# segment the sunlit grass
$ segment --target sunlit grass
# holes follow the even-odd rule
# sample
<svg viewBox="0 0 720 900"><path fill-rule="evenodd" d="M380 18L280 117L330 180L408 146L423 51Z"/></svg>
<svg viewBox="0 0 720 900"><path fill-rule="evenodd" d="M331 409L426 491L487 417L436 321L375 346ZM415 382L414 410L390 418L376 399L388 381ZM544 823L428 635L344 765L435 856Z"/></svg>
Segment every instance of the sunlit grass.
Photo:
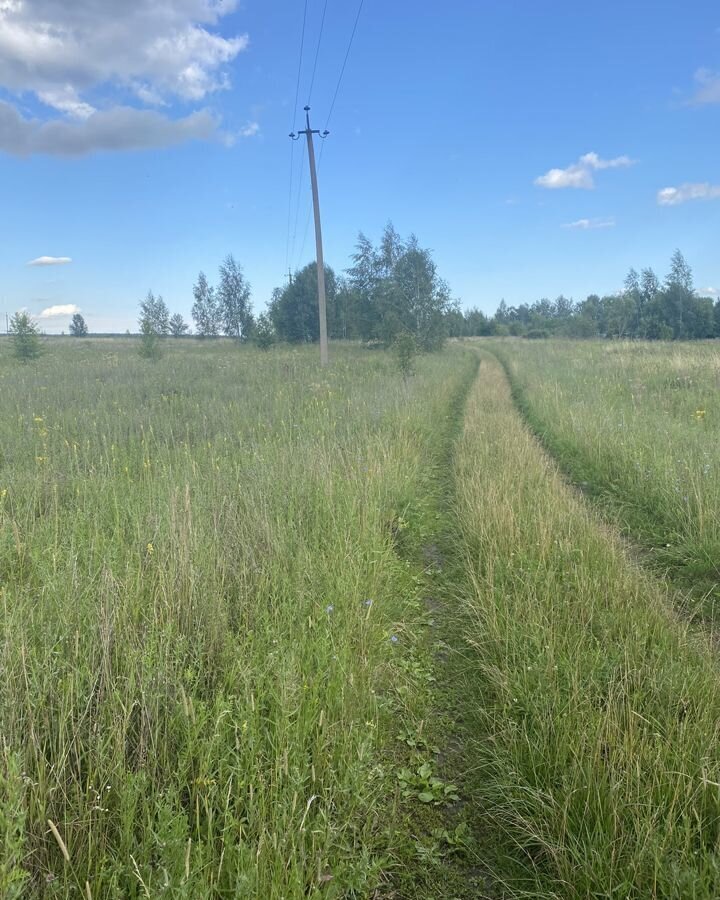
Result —
<svg viewBox="0 0 720 900"><path fill-rule="evenodd" d="M142 361L131 341L56 341L36 365L20 367L0 348L0 842L0 894L9 897L314 897L365 896L379 883L392 849L390 831L397 795L395 774L381 763L398 727L393 674L413 640L416 574L397 552L398 532L424 513L420 488L446 426L449 406L473 372L472 354L454 353L421 359L416 377L403 380L389 355L340 347L328 372L318 369L315 348L262 352L221 344L166 341L159 363Z"/></svg>
<svg viewBox="0 0 720 900"><path fill-rule="evenodd" d="M682 584L695 587L698 598L716 589L720 576L720 352L714 342L660 344L608 342L534 342L504 341L499 350L508 367L529 420L576 481L599 496L627 532L646 547L658 569L670 568ZM704 602L703 612L711 614L712 596Z"/></svg>
<svg viewBox="0 0 720 900"><path fill-rule="evenodd" d="M507 843L535 874L536 886L523 897L715 898L720 894L720 779L718 665L714 648L674 614L660 584L635 567L616 538L604 529L562 479L518 417L501 365L487 356L470 399L456 466L458 516L465 556L466 582L458 591L468 618L464 631L472 653L466 680L477 691L475 765L476 799ZM547 397L553 387L541 385L535 391Z"/></svg>

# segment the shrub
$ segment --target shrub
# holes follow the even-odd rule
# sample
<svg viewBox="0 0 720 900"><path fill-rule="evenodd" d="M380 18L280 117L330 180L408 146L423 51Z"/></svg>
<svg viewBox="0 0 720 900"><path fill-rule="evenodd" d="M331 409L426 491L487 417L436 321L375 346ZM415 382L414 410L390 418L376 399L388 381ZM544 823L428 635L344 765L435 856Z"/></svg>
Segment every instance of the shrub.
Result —
<svg viewBox="0 0 720 900"><path fill-rule="evenodd" d="M41 356L42 350L38 327L26 312L18 312L10 319L10 333L13 345L13 350L15 357L24 362L28 362Z"/></svg>

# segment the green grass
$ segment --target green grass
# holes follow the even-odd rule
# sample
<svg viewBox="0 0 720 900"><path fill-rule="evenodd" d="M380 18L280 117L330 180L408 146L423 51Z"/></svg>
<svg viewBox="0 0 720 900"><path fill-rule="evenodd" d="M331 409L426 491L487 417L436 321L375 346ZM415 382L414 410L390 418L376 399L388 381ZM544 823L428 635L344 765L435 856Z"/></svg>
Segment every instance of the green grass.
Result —
<svg viewBox="0 0 720 900"><path fill-rule="evenodd" d="M398 733L415 728L425 700L425 671L413 663L428 617L418 598L422 572L408 557L431 507L424 494L462 393L476 366L472 354L460 352L421 358L416 376L404 382L388 355L339 346L330 371L319 371L314 348L260 352L219 343L165 342L159 363L141 360L132 341L55 342L37 364L20 367L0 348L0 733L0 895L10 897L364 897L386 882L397 852L400 791L394 756Z"/></svg>
<svg viewBox="0 0 720 900"><path fill-rule="evenodd" d="M571 477L598 500L621 528L647 551L647 560L660 572L668 571L680 586L691 589L701 615L712 618L720 580L720 403L718 399L720 356L714 341L670 344L551 341L547 342L505 341L494 346L508 369L518 401L532 426Z"/></svg>
<svg viewBox="0 0 720 900"><path fill-rule="evenodd" d="M464 678L477 699L474 722L474 804L502 836L509 858L524 859L527 877L515 883L511 896L570 898L664 898L709 900L720 895L720 703L716 648L674 615L662 585L632 564L619 540L598 522L583 500L568 487L519 418L501 365L488 355L469 401L465 429L456 460L457 507L467 574L457 588L467 622L465 633L470 662Z"/></svg>

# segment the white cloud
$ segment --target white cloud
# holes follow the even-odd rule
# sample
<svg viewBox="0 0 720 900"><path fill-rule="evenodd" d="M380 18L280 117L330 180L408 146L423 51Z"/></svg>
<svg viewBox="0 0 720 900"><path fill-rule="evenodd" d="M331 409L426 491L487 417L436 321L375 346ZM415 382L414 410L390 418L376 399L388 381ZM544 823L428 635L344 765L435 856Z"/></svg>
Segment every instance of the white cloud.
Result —
<svg viewBox="0 0 720 900"><path fill-rule="evenodd" d="M193 101L202 100L207 94L227 86L227 77L222 68L248 47L248 35L223 36L210 30L237 7L236 0L127 0L121 3L113 0L0 0L0 84L17 93L32 91L46 104L74 115L90 114L80 95L92 88L108 84L121 84L145 99L170 95Z"/></svg>
<svg viewBox="0 0 720 900"><path fill-rule="evenodd" d="M563 228L580 230L601 229L603 228L614 227L616 223L614 218L609 217L607 218L597 218L593 219L585 218L569 223L561 225Z"/></svg>
<svg viewBox="0 0 720 900"><path fill-rule="evenodd" d="M720 289L712 287L703 287L698 289L697 293L701 296L720 297Z"/></svg>
<svg viewBox="0 0 720 900"><path fill-rule="evenodd" d="M72 259L68 257L41 256L34 259L27 263L28 266L48 266L63 265L71 263Z"/></svg>
<svg viewBox="0 0 720 900"><path fill-rule="evenodd" d="M256 122L250 122L240 130L240 136L246 138L253 137L259 134L260 130L260 125Z"/></svg>
<svg viewBox="0 0 720 900"><path fill-rule="evenodd" d="M80 313L80 307L74 304L53 305L40 312L37 318L42 319L46 319L69 316Z"/></svg>
<svg viewBox="0 0 720 900"><path fill-rule="evenodd" d="M675 206L691 200L708 199L720 199L720 185L712 185L709 183L684 183L677 187L667 187L658 191L657 196L657 204L665 206Z"/></svg>
<svg viewBox="0 0 720 900"><path fill-rule="evenodd" d="M698 104L707 104L720 103L720 73L704 68L700 68L695 74L695 80L698 84L698 88L692 99L691 103Z"/></svg>
<svg viewBox="0 0 720 900"><path fill-rule="evenodd" d="M104 111L95 112L83 120L70 121L62 120L42 121L34 119L24 119L11 104L0 101L0 150L21 157L39 153L61 156L80 156L99 150L136 150L177 144L194 139L209 139L219 136L217 118L207 110L201 110L179 119L172 119L154 110L142 110L129 107L117 107Z"/></svg>
<svg viewBox="0 0 720 900"><path fill-rule="evenodd" d="M625 155L608 160L603 160L597 153L591 152L581 156L579 160L564 169L556 168L551 169L543 175L536 178L534 183L538 186L550 189L574 188L585 189L593 189L595 185L593 172L599 170L628 167L634 164L634 161Z"/></svg>
<svg viewBox="0 0 720 900"><path fill-rule="evenodd" d="M0 86L18 96L30 93L62 117L48 122L26 119L12 104L0 101L0 149L20 156L40 152L74 156L97 149L119 150L163 146L194 138L206 139L215 133L218 121L205 110L181 118L170 118L133 106L162 108L174 101L196 104L212 93L229 87L228 65L249 46L247 34L221 35L217 27L238 6L238 0L7 0L0 0ZM118 94L132 97L131 105L115 105Z"/></svg>

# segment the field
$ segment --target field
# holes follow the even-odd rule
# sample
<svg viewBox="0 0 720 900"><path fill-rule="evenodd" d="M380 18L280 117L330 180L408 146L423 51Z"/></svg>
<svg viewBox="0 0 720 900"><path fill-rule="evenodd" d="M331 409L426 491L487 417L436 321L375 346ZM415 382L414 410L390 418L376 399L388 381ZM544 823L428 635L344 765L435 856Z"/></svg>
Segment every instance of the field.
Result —
<svg viewBox="0 0 720 900"><path fill-rule="evenodd" d="M55 341L37 363L19 366L0 345L0 843L0 897L352 898L712 898L720 895L720 672L710 627L718 534L717 356L713 345L635 345L500 340L458 342L418 360L416 375L403 378L391 354L348 344L333 346L331 368L319 370L315 348L256 350L225 342L163 341L160 361L141 360L133 341Z"/></svg>
<svg viewBox="0 0 720 900"><path fill-rule="evenodd" d="M519 341L503 343L501 352L516 389L516 394L537 433L574 479L593 494L629 536L639 543L658 572L669 572L680 586L689 589L691 610L712 618L720 574L720 460L717 449L720 439L720 355L714 342L667 344L608 342L542 342L541 346Z"/></svg>

